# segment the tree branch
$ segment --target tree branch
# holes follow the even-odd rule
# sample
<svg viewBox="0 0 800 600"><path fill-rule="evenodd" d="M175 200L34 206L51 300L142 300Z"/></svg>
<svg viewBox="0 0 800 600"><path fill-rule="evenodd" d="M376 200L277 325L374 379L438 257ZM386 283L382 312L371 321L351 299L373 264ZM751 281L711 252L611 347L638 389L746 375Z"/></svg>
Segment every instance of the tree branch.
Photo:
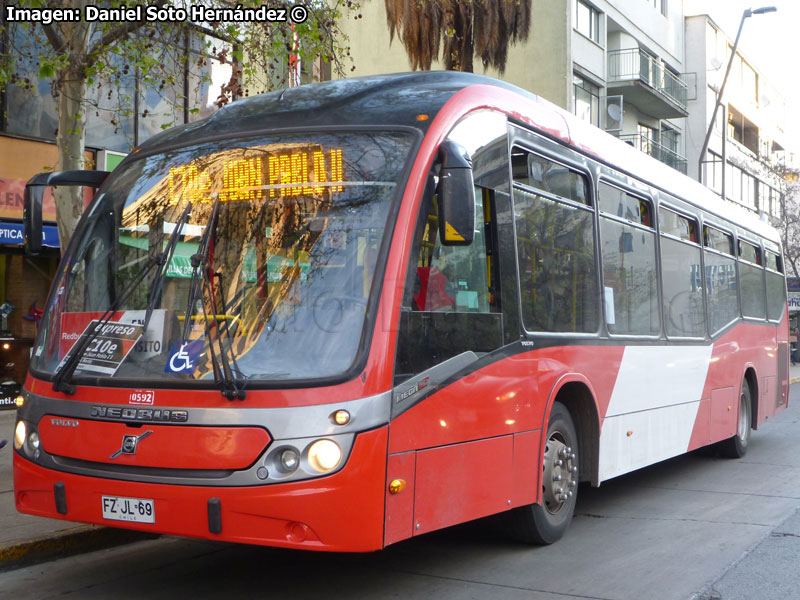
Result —
<svg viewBox="0 0 800 600"><path fill-rule="evenodd" d="M51 24L47 25L41 25L43 31L54 51L58 54L62 54L67 52L66 43L59 33L55 25Z"/></svg>
<svg viewBox="0 0 800 600"><path fill-rule="evenodd" d="M125 22L105 33L92 47L82 62L83 69L93 65L103 50L111 46L117 41L126 37L130 34L135 32L148 23L146 20L131 22ZM151 6L161 7L167 4L167 0L157 0Z"/></svg>

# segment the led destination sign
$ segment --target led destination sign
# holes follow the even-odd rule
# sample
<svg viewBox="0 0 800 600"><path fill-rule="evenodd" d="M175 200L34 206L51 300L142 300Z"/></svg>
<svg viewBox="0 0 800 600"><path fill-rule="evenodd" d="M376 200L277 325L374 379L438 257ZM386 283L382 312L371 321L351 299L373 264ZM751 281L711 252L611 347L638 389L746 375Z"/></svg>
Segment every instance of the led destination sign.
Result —
<svg viewBox="0 0 800 600"><path fill-rule="evenodd" d="M323 194L326 188L330 194L342 191L344 178L343 165L343 150L338 148L325 150L317 146L310 149L275 153L265 152L258 156L248 158L222 159L225 155L220 153L220 159L214 160L213 156L181 166L171 168L168 177L170 204L176 204L181 201L198 202L209 202L217 193L221 202L234 201L249 201L273 198Z"/></svg>

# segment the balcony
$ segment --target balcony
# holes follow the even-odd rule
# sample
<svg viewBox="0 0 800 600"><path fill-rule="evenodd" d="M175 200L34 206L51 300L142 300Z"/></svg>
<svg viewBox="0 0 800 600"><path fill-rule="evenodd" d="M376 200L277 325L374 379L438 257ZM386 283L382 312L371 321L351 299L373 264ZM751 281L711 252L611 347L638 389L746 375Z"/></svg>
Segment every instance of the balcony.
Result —
<svg viewBox="0 0 800 600"><path fill-rule="evenodd" d="M678 118L688 116L687 105L687 86L680 78L669 71L658 61L646 53L638 49L608 51L608 79L607 86L610 93L623 94L625 102L640 108L644 112L656 118Z"/></svg>
<svg viewBox="0 0 800 600"><path fill-rule="evenodd" d="M644 136L636 134L630 135L620 135L619 139L629 144L684 174L687 174L687 162L686 158L666 147Z"/></svg>

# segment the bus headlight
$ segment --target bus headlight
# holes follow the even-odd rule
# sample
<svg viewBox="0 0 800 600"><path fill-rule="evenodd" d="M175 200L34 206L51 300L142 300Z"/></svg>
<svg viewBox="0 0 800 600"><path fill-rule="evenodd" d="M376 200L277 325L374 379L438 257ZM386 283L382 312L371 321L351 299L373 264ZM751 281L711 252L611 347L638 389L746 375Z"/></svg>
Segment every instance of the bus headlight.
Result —
<svg viewBox="0 0 800 600"><path fill-rule="evenodd" d="M40 439L38 434L36 431L32 431L29 435L28 440L29 447L35 451L40 448Z"/></svg>
<svg viewBox="0 0 800 600"><path fill-rule="evenodd" d="M27 429L24 421L18 421L15 429L14 442L14 448L19 451L23 446L25 442L27 435Z"/></svg>
<svg viewBox="0 0 800 600"><path fill-rule="evenodd" d="M315 441L308 449L308 459L311 466L317 471L321 473L326 473L336 468L340 463L342 456L342 451L338 444L328 439Z"/></svg>

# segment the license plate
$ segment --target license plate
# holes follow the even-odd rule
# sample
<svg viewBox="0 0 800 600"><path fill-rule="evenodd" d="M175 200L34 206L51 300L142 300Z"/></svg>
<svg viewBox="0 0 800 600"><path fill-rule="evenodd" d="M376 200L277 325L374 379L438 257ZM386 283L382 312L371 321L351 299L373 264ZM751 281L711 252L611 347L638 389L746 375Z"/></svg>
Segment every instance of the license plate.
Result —
<svg viewBox="0 0 800 600"><path fill-rule="evenodd" d="M151 499L145 499L111 496L102 496L102 514L104 519L122 521L144 523L155 523L155 518L154 501Z"/></svg>

